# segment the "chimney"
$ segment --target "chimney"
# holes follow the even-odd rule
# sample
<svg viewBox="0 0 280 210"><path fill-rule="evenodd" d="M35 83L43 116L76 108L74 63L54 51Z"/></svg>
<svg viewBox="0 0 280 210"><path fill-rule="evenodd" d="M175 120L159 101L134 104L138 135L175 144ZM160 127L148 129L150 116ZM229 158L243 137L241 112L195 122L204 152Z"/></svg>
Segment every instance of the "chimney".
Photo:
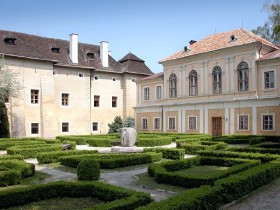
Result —
<svg viewBox="0 0 280 210"><path fill-rule="evenodd" d="M73 33L71 34L70 35L70 45L69 56L71 60L74 64L78 64L78 34Z"/></svg>
<svg viewBox="0 0 280 210"><path fill-rule="evenodd" d="M192 40L191 41L190 39L189 44L192 45L198 41Z"/></svg>
<svg viewBox="0 0 280 210"><path fill-rule="evenodd" d="M103 67L109 67L108 62L108 43L107 41L104 41L100 42L100 57Z"/></svg>

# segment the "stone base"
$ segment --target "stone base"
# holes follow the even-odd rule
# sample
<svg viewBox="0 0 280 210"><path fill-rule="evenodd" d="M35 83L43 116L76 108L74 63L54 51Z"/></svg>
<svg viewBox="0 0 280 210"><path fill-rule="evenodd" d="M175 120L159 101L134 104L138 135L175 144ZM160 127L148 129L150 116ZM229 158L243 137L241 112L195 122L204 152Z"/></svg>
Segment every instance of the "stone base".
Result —
<svg viewBox="0 0 280 210"><path fill-rule="evenodd" d="M111 148L111 152L118 153L128 153L139 152L143 152L144 150L143 148L139 148L134 146L135 147L124 147L116 146Z"/></svg>

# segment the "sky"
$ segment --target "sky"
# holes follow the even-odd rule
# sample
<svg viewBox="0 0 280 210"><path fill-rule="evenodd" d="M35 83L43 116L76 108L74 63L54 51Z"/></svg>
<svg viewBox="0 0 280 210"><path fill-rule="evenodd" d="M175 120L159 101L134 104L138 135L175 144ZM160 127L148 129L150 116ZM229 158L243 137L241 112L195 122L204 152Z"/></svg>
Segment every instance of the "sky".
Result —
<svg viewBox="0 0 280 210"><path fill-rule="evenodd" d="M108 41L110 50L114 59L118 61L128 53L130 52L144 60L146 65L155 73L161 72L163 69L159 61L184 48L188 44L190 40L199 40L212 34L242 28L250 30L254 29L258 26L263 25L268 18L268 13L262 9L266 0L81 0L77 1L69 0L12 0L1 4L0 21L0 29L37 35L45 37L69 40L69 34L73 33L77 33L80 42L99 45L100 41Z"/></svg>

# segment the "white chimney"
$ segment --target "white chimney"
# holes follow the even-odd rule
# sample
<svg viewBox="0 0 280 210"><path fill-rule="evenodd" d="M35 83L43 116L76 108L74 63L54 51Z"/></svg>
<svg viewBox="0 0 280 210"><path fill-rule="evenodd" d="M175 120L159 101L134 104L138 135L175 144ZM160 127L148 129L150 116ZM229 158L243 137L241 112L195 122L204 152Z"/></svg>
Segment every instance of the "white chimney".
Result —
<svg viewBox="0 0 280 210"><path fill-rule="evenodd" d="M78 34L73 33L71 34L70 35L70 45L69 56L72 62L76 64L78 63Z"/></svg>
<svg viewBox="0 0 280 210"><path fill-rule="evenodd" d="M100 42L100 57L103 67L109 67L108 62L108 43L107 41L104 41Z"/></svg>

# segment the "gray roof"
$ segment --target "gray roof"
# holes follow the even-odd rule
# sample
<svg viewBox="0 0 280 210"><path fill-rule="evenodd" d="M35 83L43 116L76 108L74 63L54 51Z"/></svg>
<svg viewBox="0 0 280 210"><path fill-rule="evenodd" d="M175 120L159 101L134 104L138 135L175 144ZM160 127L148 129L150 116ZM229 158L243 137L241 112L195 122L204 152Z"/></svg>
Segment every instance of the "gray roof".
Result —
<svg viewBox="0 0 280 210"><path fill-rule="evenodd" d="M49 38L39 36L16 32L0 30L0 54L15 57L21 57L31 59L50 61L54 63L54 65L63 66L77 67L84 68L92 68L97 70L120 73L129 72L139 74L150 75L150 72L144 72L140 69L135 68L135 70L132 65L131 68L124 67L121 63L117 61L109 55L109 68L104 68L101 63L100 54L100 45L95 45L83 43L78 42L78 64L74 64L69 57L69 41L59 39ZM6 43L7 39L15 39L15 45L11 45ZM59 48L59 53L52 52L51 48ZM90 58L86 55L89 53L93 54L94 58Z"/></svg>

